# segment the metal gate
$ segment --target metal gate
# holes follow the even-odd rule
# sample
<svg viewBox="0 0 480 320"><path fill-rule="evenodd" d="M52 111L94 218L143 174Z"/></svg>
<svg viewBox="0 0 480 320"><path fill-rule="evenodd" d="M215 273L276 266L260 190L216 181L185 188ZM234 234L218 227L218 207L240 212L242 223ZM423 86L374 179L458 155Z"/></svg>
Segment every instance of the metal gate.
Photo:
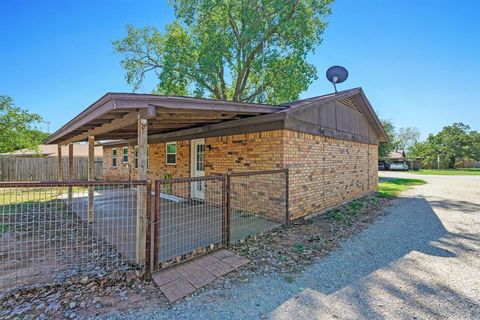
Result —
<svg viewBox="0 0 480 320"><path fill-rule="evenodd" d="M238 173L202 177L165 179L155 181L155 197L150 232L151 267L153 271L166 266L193 258L198 255L230 244L246 238L272 229L288 221L288 169ZM203 191L200 198L195 191L199 186Z"/></svg>

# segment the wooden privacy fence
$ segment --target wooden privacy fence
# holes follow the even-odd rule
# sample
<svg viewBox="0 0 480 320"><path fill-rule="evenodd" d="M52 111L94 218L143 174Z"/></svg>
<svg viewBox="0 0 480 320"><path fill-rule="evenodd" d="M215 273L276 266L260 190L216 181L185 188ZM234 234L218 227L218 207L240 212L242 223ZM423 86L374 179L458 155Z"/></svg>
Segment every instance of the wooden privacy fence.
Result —
<svg viewBox="0 0 480 320"><path fill-rule="evenodd" d="M56 157L43 157L31 158L21 157L5 156L0 158L0 181L58 181L58 161ZM63 157L64 175L64 180L87 180L88 174L88 157L80 156L73 159L74 175L72 179L68 179L68 157ZM95 178L98 179L102 178L103 157L95 157Z"/></svg>

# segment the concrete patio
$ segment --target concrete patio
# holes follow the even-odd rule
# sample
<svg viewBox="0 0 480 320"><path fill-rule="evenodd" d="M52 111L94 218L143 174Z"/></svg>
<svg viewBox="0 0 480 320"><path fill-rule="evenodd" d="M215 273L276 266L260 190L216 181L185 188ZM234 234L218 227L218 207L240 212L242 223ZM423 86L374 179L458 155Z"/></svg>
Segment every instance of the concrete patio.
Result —
<svg viewBox="0 0 480 320"><path fill-rule="evenodd" d="M160 203L159 262L168 260L181 255L187 254L200 247L208 247L212 244L216 245L222 243L222 207L213 206L197 201L185 201L177 202L161 198ZM94 197L94 216L92 227L95 232L118 250L127 261L135 261L136 221L136 205L137 189L126 189L116 188L114 189L95 190ZM265 219L258 215L247 214L243 212L233 211L231 215L231 241L235 242L254 234L270 230L280 225L279 223ZM83 219L87 220L88 202L87 192L73 194L72 209ZM152 205L154 202L154 196L152 196ZM152 217L154 212L152 207Z"/></svg>

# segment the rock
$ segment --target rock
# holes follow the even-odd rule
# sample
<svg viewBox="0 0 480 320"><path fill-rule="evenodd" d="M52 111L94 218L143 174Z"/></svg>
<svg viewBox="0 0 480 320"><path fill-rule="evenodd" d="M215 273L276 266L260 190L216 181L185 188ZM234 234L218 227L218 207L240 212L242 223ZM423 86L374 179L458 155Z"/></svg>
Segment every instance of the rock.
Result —
<svg viewBox="0 0 480 320"><path fill-rule="evenodd" d="M44 304L43 302L39 304L36 308L36 310L41 310L45 308L46 307L45 302Z"/></svg>
<svg viewBox="0 0 480 320"><path fill-rule="evenodd" d="M56 302L52 303L50 303L47 309L51 311L58 311L60 308L60 304Z"/></svg>
<svg viewBox="0 0 480 320"><path fill-rule="evenodd" d="M80 303L80 307L83 308L87 307L86 306L86 301L85 303L84 301Z"/></svg>
<svg viewBox="0 0 480 320"><path fill-rule="evenodd" d="M90 278L89 277L86 277L82 278L80 282L83 284L86 284L90 282Z"/></svg>
<svg viewBox="0 0 480 320"><path fill-rule="evenodd" d="M70 310L71 309L74 309L77 305L75 302L71 302L69 305Z"/></svg>

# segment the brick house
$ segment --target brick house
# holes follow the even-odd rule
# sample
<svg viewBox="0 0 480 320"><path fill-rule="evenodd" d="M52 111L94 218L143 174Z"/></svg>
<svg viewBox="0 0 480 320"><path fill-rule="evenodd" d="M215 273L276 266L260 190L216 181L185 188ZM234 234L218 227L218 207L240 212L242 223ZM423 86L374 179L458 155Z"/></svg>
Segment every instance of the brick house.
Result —
<svg viewBox="0 0 480 320"><path fill-rule="evenodd" d="M288 167L290 171L290 220L314 214L375 191L377 187L378 144L387 140L385 132L373 109L361 88L347 90L277 106L229 102L216 100L136 94L107 94L51 136L47 143L69 144L78 141L96 141L115 140L102 143L104 150L104 179L112 180L143 179L148 178L155 179L206 176L231 172L265 170ZM198 199L203 197L199 189Z"/></svg>

